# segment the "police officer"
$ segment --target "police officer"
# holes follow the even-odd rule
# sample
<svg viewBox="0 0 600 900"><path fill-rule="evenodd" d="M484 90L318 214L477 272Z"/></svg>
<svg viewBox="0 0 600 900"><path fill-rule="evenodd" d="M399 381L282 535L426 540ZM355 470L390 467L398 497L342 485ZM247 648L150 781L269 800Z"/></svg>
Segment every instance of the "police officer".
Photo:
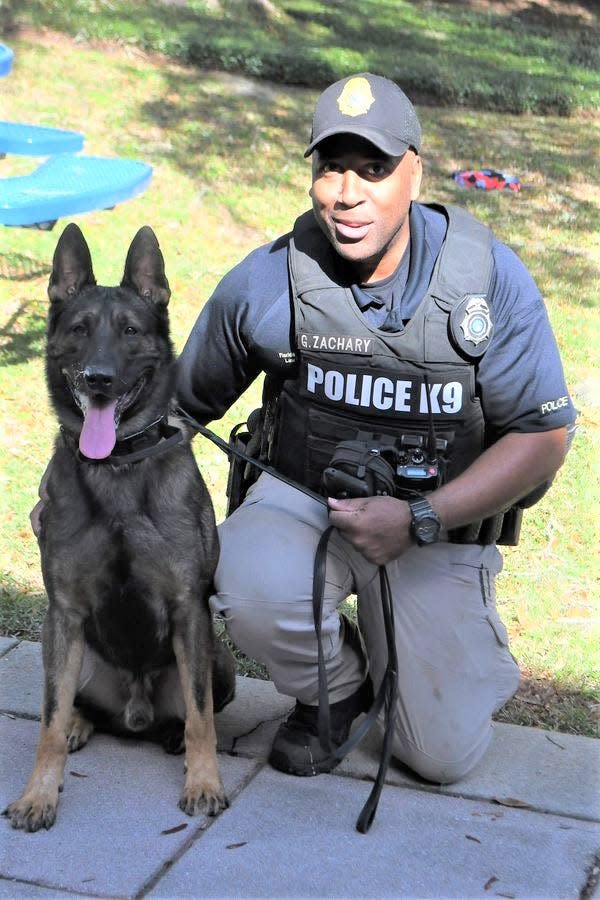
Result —
<svg viewBox="0 0 600 900"><path fill-rule="evenodd" d="M398 699L393 714L393 754L426 779L441 783L460 779L479 761L490 740L492 715L516 692L519 676L495 602L495 581L503 563L496 543L517 543L521 499L551 480L565 458L568 431L575 415L542 299L530 275L515 254L472 217L457 209L418 203L422 175L420 123L410 100L393 82L366 72L334 83L318 98L307 156L312 157L312 210L299 218L292 232L253 252L223 278L197 320L180 359L179 397L182 408L204 424L220 417L261 372L266 372L262 455L285 476L322 491L322 474L342 440L357 440L395 450L398 495L330 497L327 506L266 473L257 480L238 509L220 526L221 554L212 602L236 645L266 666L278 691L295 699L295 709L276 734L269 762L284 772L307 776L329 771L337 763L319 743L317 646L311 606L315 549L327 524L335 526L328 548L322 629L334 746L343 743L355 718L367 708L384 675L387 656L377 568L385 564L392 590L398 667ZM340 603L354 592L358 599L358 629L337 612Z"/></svg>

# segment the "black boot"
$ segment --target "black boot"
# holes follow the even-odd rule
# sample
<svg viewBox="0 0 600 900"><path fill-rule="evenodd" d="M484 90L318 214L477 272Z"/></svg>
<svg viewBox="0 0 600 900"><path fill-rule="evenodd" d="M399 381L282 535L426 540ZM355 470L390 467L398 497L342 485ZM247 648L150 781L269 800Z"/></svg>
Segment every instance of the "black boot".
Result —
<svg viewBox="0 0 600 900"><path fill-rule="evenodd" d="M277 731L269 758L269 763L275 768L286 773L301 776L312 776L331 771L340 761L324 750L319 742L318 731L318 707L307 705L297 701L293 712ZM363 712L367 711L373 702L373 692L371 682L368 677L358 690L349 697L330 705L330 731L332 748L337 749L348 737L353 720Z"/></svg>

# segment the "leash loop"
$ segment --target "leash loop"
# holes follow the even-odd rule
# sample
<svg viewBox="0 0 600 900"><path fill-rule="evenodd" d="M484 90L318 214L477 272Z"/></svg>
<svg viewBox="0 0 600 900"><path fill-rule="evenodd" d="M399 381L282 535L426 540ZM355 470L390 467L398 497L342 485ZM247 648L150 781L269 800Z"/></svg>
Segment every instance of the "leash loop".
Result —
<svg viewBox="0 0 600 900"><path fill-rule="evenodd" d="M385 566L379 566L380 595L387 648L387 664L382 682L371 706L363 719L339 748L331 748L330 708L324 655L322 643L322 620L328 544L335 526L328 526L320 537L315 556L313 574L313 616L317 643L318 661L318 693L319 697L318 720L319 740L322 748L339 763L368 733L385 707L385 724L383 744L378 771L373 787L356 822L356 829L361 833L367 833L374 819L392 753L393 719L397 695L397 680L398 668L392 598L388 575ZM235 456L302 492L327 507L327 499L302 485L282 475L273 468L246 454L231 445L194 419L185 411L178 409L177 413L188 425L208 439L226 453L228 457Z"/></svg>

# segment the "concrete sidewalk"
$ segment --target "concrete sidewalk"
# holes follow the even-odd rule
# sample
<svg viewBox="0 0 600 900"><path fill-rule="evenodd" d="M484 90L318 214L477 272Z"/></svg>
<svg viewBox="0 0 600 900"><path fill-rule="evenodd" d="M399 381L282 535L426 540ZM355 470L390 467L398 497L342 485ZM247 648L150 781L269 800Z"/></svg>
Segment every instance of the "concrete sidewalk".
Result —
<svg viewBox="0 0 600 900"><path fill-rule="evenodd" d="M274 732L294 703L278 695L270 683L239 677L236 701L217 717L221 769L231 806L215 820L187 818L176 806L182 779L182 758L168 756L157 746L98 735L80 752L68 758L57 821L52 830L29 834L14 830L0 818L0 897L128 897L300 898L313 897L384 898L587 898L595 895L600 838L600 740L497 724L492 745L481 765L461 784L442 788L421 783L399 768L391 768L372 829L364 836L354 828L377 768L377 748L369 738L331 774L307 779L287 777L269 768L266 758ZM38 731L42 670L40 645L0 637L0 809L20 794L32 767Z"/></svg>

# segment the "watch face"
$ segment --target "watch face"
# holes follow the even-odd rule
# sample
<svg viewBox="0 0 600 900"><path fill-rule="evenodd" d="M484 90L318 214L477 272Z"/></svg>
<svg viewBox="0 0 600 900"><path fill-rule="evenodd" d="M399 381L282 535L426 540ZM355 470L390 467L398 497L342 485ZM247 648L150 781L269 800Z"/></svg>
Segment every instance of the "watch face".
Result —
<svg viewBox="0 0 600 900"><path fill-rule="evenodd" d="M438 539L440 530L439 522L434 519L428 518L422 518L415 526L415 531L418 539L425 543L430 543L434 542Z"/></svg>
<svg viewBox="0 0 600 900"><path fill-rule="evenodd" d="M441 522L426 499L423 496L420 500L409 503L412 515L411 532L418 545L432 544L440 540Z"/></svg>

